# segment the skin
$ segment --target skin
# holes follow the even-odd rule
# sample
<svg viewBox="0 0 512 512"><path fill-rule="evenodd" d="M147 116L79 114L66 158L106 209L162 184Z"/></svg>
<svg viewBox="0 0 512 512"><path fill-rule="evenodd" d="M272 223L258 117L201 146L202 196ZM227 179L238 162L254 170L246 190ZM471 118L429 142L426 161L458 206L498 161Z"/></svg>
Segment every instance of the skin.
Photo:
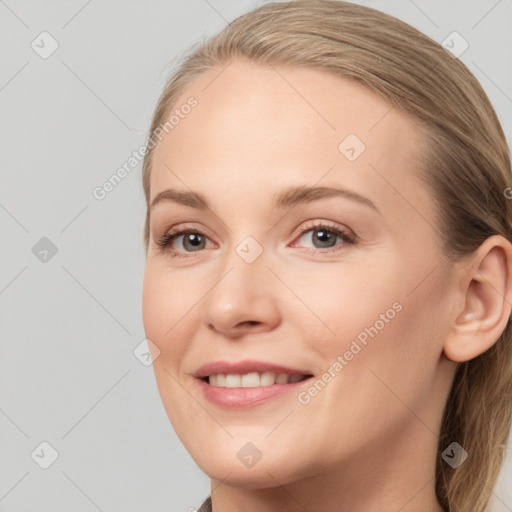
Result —
<svg viewBox="0 0 512 512"><path fill-rule="evenodd" d="M413 121L355 82L318 70L285 66L266 67L235 60L220 74L221 68L207 71L186 88L173 109L194 96L199 103L154 149L150 200L166 189L200 192L211 206L205 211L163 200L152 208L143 293L143 318L146 335L161 351L153 364L161 399L176 433L200 468L211 478L213 511L246 511L418 512L443 511L435 497L435 473L441 417L458 362L473 358L491 347L505 327L512 299L511 245L501 237L491 237L470 258L455 264L443 256L434 218L434 200L415 175L424 139ZM301 404L295 392L251 408L236 410L216 406L199 394L193 374L201 365L216 360L236 361L254 359L305 369L318 378L348 349L357 335L376 322L396 302L403 307L308 404ZM379 211L342 197L328 197L282 210L272 207L273 196L290 186L334 186L349 189L370 199ZM180 225L207 237L204 246L198 252L180 236L170 246L184 258L160 251L155 242L172 226ZM310 223L318 220L357 236L354 246L335 236L333 248L322 245ZM367 149L351 162L337 148L347 134L356 134ZM254 237L264 251L252 264L242 260L235 248L248 236ZM250 441L263 455L255 465L248 469L235 454Z"/></svg>

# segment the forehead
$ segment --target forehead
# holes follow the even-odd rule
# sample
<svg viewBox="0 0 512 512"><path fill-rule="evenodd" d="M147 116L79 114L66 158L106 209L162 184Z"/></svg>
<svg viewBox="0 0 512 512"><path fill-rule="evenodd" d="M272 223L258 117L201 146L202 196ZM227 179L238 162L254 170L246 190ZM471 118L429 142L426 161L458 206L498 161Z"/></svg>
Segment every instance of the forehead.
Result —
<svg viewBox="0 0 512 512"><path fill-rule="evenodd" d="M362 84L323 70L290 66L263 66L243 61L233 61L223 68L210 69L192 82L176 101L171 113L181 109L192 96L197 102L197 107L182 110L179 121L154 149L151 182L151 199L166 187L223 191L220 182L225 182L225 195L235 188L246 191L260 189L263 182L273 189L299 184L313 184L326 175L330 180L377 196L384 188L387 195L375 202L397 201L392 193L402 193L411 201L426 201L425 190L413 177L413 170L418 167L417 157L421 154L423 138L412 120Z"/></svg>

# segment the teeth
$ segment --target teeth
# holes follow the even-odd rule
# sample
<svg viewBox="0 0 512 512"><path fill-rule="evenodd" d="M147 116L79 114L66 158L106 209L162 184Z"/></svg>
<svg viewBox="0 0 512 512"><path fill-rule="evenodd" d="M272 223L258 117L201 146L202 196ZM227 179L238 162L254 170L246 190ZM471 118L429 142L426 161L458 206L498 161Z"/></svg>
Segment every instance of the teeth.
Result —
<svg viewBox="0 0 512 512"><path fill-rule="evenodd" d="M291 375L284 373L279 373L265 372L261 373L255 372L251 372L243 375L235 374L214 374L209 376L209 384L213 386L230 388L243 387L254 387L269 386L275 384L281 384L294 383L300 381L306 376L298 374Z"/></svg>
<svg viewBox="0 0 512 512"><path fill-rule="evenodd" d="M260 379L260 385L262 386L266 386L273 385L275 382L275 374L274 374L270 372L265 372L261 374Z"/></svg>
<svg viewBox="0 0 512 512"><path fill-rule="evenodd" d="M256 387L260 386L260 377L258 373L257 372L253 372L241 376L241 386L244 387Z"/></svg>
<svg viewBox="0 0 512 512"><path fill-rule="evenodd" d="M225 387L230 388L241 387L241 375L229 374L226 377Z"/></svg>
<svg viewBox="0 0 512 512"><path fill-rule="evenodd" d="M276 378L276 384L285 384L287 383L289 379L289 375L285 374L278 374Z"/></svg>

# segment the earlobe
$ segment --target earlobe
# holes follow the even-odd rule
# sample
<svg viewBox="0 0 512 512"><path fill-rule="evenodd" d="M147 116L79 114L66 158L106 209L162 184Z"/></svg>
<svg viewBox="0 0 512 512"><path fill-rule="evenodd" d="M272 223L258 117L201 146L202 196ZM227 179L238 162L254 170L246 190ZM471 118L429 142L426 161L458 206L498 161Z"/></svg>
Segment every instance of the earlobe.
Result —
<svg viewBox="0 0 512 512"><path fill-rule="evenodd" d="M463 307L458 311L452 322L444 347L444 353L451 360L455 362L462 362L470 360L485 352L494 345L504 330L510 317L512 306L512 244L502 236L495 235L485 240L480 247L476 250L469 263L460 274L460 284L464 294Z"/></svg>

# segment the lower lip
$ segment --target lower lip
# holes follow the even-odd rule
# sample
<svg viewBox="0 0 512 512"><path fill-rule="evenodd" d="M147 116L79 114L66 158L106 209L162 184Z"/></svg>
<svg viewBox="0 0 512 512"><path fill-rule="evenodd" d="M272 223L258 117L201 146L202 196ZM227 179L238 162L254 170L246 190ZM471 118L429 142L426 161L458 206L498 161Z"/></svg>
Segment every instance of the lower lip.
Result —
<svg viewBox="0 0 512 512"><path fill-rule="evenodd" d="M265 386L248 388L239 387L235 388L228 388L211 385L201 379L196 379L200 387L202 392L207 399L216 405L229 408L244 408L262 404L274 399L290 393L297 392L313 378L309 377L301 381L295 383L285 384L274 384L269 386Z"/></svg>

